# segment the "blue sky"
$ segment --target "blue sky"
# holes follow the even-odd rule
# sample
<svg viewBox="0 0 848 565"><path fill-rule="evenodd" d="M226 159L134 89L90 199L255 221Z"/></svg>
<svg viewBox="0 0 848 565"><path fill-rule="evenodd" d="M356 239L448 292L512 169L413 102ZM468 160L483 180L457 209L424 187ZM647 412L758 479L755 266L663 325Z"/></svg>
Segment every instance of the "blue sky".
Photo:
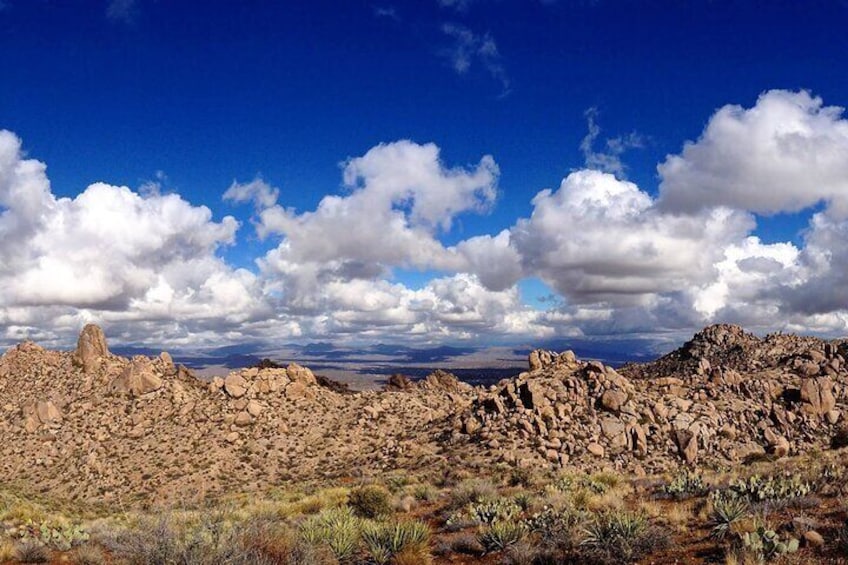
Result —
<svg viewBox="0 0 848 565"><path fill-rule="evenodd" d="M293 340L516 343L570 337L648 336L667 344L709 322L736 321L758 331L791 330L844 335L848 323L846 274L837 265L846 232L841 201L848 198L846 122L836 108L847 104L848 5L843 2L424 0L416 2L167 2L160 0L3 0L0 4L0 129L7 130L4 165L0 165L1 259L0 339L66 343L86 320L102 322L123 342L201 347L222 342ZM26 170L37 162L47 165L45 174Z"/></svg>

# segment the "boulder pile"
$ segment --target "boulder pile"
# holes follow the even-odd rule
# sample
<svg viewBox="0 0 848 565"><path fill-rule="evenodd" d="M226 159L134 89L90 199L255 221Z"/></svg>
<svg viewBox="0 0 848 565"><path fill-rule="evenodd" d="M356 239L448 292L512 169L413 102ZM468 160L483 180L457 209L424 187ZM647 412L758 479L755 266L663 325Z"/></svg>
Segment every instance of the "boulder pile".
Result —
<svg viewBox="0 0 848 565"><path fill-rule="evenodd" d="M760 339L736 326L722 325L706 328L680 349L650 364L627 366L618 371L599 362L581 362L570 352L533 351L529 357L529 370L480 394L469 411L455 418L454 430L485 447L492 458L527 466L548 464L586 468L610 467L640 473L656 473L685 464L729 465L765 455L779 456L828 447L843 422L848 396L848 377L844 343L776 334Z"/></svg>
<svg viewBox="0 0 848 565"><path fill-rule="evenodd" d="M48 351L30 341L10 348L0 359L0 475L20 488L84 501L144 505L261 490L289 482L374 475L396 470L435 474L465 469L476 474L502 465L589 470L612 468L638 473L662 472L682 465L734 465L754 457L780 457L815 449L830 449L834 437L843 437L848 400L847 343L776 334L760 339L735 326L711 326L682 347L652 363L614 368L596 361L581 361L571 352L532 351L527 371L487 388L471 386L440 370L417 382L399 376L391 378L384 391L349 392L295 363L240 369L210 380L199 379L184 367L175 365L170 355L122 357L110 352L102 329L91 324L82 330L75 351Z"/></svg>

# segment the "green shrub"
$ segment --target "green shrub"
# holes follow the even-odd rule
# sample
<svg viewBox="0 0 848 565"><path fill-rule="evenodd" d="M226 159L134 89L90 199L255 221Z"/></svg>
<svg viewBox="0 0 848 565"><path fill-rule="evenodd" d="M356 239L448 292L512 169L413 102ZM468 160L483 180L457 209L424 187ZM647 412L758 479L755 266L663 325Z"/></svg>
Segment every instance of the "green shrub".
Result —
<svg viewBox="0 0 848 565"><path fill-rule="evenodd" d="M415 486L412 491L413 496L418 500L429 502L435 500L438 496L438 491L430 484L425 483L416 485Z"/></svg>
<svg viewBox="0 0 848 565"><path fill-rule="evenodd" d="M521 511L528 511L533 504L535 497L529 492L525 491L521 491L513 495L512 499Z"/></svg>
<svg viewBox="0 0 848 565"><path fill-rule="evenodd" d="M521 513L521 509L513 499L495 498L467 504L464 508L449 515L445 523L446 527L450 530L459 530L467 527L485 525L515 518Z"/></svg>
<svg viewBox="0 0 848 565"><path fill-rule="evenodd" d="M564 533L571 533L574 528L586 522L586 513L571 508L557 509L546 506L540 511L535 513L524 521L530 531L537 533L544 539L560 536Z"/></svg>
<svg viewBox="0 0 848 565"><path fill-rule="evenodd" d="M391 514L391 496L388 490L384 487L374 484L357 487L351 491L348 504L353 510L356 515L363 518L374 519Z"/></svg>

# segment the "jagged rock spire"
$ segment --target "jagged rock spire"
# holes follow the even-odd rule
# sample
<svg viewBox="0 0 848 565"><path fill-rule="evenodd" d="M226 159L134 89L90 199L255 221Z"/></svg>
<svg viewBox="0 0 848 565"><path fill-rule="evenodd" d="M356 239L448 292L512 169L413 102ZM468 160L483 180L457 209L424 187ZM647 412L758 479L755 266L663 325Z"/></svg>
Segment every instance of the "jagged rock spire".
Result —
<svg viewBox="0 0 848 565"><path fill-rule="evenodd" d="M80 333L76 350L74 352L72 357L74 365L81 367L86 374L95 371L101 366L103 359L110 355L104 333L100 327L95 324L87 324Z"/></svg>

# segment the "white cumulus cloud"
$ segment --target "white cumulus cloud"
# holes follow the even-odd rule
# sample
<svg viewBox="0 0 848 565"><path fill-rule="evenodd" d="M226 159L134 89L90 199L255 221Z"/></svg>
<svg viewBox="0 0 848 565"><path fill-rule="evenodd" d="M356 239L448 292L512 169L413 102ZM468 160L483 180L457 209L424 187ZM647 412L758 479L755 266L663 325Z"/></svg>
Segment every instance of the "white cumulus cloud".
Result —
<svg viewBox="0 0 848 565"><path fill-rule="evenodd" d="M843 108L824 105L823 100L805 91L794 92L774 90L762 94L753 108L746 109L737 105L726 105L713 114L699 140L685 144L681 154L670 156L659 166L661 201L666 209L688 212L711 206L728 206L761 214L801 211L823 200L841 217L848 215L848 121L842 117Z"/></svg>

